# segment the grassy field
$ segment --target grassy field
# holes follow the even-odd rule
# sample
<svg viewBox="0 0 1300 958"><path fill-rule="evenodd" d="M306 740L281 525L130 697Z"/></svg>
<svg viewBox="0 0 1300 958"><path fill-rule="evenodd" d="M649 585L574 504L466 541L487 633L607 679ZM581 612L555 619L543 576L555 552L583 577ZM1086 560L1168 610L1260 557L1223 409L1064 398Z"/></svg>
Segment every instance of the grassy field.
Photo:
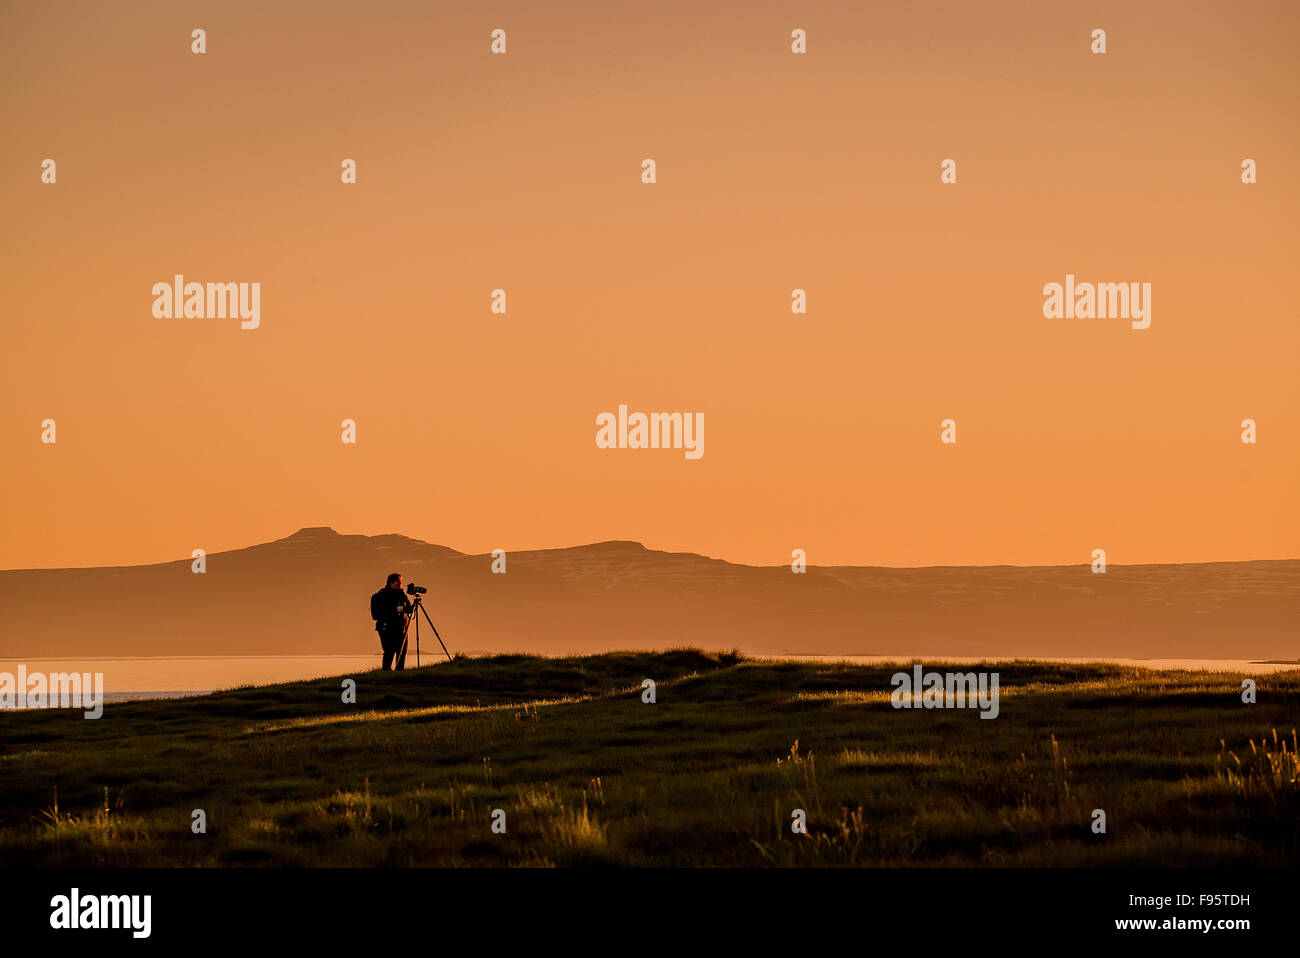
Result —
<svg viewBox="0 0 1300 958"><path fill-rule="evenodd" d="M557 659L517 656L465 659L401 673L358 673L356 706L342 704L341 677L233 691L192 699L107 705L102 719L87 722L78 711L35 711L0 715L0 863L7 865L864 865L1191 866L1300 864L1300 795L1293 732L1300 719L1300 672L1258 676L1259 704L1241 704L1240 675L1016 662L986 666L1001 673L1001 715L990 722L972 710L894 710L889 703L891 666L767 662L682 650ZM791 833L791 812L807 813L808 835ZM506 834L490 831L492 809L506 810ZM191 832L192 810L206 810L207 834ZM644 677L657 681L657 703L640 700ZM1089 828L1097 808L1106 812L1106 835Z"/></svg>

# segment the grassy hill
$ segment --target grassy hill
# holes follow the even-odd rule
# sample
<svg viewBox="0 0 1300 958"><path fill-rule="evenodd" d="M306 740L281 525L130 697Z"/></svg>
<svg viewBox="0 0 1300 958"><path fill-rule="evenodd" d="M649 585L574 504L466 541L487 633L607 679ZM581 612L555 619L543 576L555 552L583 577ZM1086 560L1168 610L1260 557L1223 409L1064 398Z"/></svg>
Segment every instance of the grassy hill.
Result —
<svg viewBox="0 0 1300 958"><path fill-rule="evenodd" d="M464 659L400 673L358 673L356 705L342 703L342 677L233 691L192 699L107 705L102 720L86 721L79 711L23 712L0 717L0 859L8 865L804 865L1300 865L1300 796L1293 731L1300 713L1300 672L1258 676L1259 704L1243 705L1237 674L1016 662L988 666L1001 673L1001 715L990 722L973 710L894 710L889 703L891 667L759 661L680 650L555 659L520 656ZM806 810L808 835L791 834L791 811ZM505 810L507 834L492 834L489 821L495 808ZM190 831L194 808L207 812L207 834ZM640 700L644 678L657 682L657 703ZM1098 807L1108 816L1105 836L1088 827Z"/></svg>

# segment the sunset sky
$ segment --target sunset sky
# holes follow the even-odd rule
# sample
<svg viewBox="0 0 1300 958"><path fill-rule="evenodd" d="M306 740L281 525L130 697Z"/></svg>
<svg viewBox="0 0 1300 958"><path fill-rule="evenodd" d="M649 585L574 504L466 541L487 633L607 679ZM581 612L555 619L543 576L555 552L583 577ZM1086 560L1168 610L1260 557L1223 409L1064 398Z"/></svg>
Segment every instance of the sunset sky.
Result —
<svg viewBox="0 0 1300 958"><path fill-rule="evenodd" d="M0 420L0 569L150 563L248 545L321 524L349 534L397 532L471 552L554 547L614 538L767 566L787 563L796 547L815 565L1083 564L1101 547L1112 564L1300 557L1300 324L1295 287L1300 240L1300 5L1279 3L652 3L312 3L16 3L0 6L0 309L4 315ZM635 410L705 413L705 454L597 449L595 417L623 403ZM1082 281L1152 283L1152 323L1044 318L1042 287L1070 273ZM180 273L197 282L260 282L261 328L226 319L155 319L151 287ZM790 314L792 289L808 290L808 315ZM342 159L358 161L357 185L339 183ZM490 54L490 31L507 30L508 54ZM939 443L942 419L957 420L957 445ZM490 292L507 290L508 315L490 313ZM790 53L792 29L807 30L808 54ZM940 184L942 159L957 160L958 183ZM1107 30L1107 54L1089 52L1092 29ZM1240 442L1242 419L1257 420L1258 444ZM207 54L190 53L192 29L207 30ZM1258 184L1240 183L1245 157L1258 162ZM357 445L339 441L344 418L357 421ZM43 419L57 420L57 444L41 444ZM44 158L57 161L57 184L40 183ZM640 182L645 157L657 161L657 184Z"/></svg>

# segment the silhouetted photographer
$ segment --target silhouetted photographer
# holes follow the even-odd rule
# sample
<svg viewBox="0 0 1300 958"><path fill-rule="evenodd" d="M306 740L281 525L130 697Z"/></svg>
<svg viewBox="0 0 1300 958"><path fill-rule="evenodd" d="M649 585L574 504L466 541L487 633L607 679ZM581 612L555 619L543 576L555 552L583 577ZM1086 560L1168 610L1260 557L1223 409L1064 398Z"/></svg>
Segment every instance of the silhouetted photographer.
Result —
<svg viewBox="0 0 1300 958"><path fill-rule="evenodd" d="M418 667L420 654L419 637L419 617L423 616L436 637L448 660L452 658L423 605L422 598L429 590L412 583L402 590L402 577L400 573L391 573L385 587L371 597L371 613L380 637L383 654L382 669L404 670L407 647L407 639L410 623L415 621L415 643Z"/></svg>
<svg viewBox="0 0 1300 958"><path fill-rule="evenodd" d="M408 617L414 610L415 606L408 598L402 587L402 577L400 573L393 573L388 576L386 586L371 596L371 614L378 632L383 652L382 669L403 670L406 656L406 632Z"/></svg>

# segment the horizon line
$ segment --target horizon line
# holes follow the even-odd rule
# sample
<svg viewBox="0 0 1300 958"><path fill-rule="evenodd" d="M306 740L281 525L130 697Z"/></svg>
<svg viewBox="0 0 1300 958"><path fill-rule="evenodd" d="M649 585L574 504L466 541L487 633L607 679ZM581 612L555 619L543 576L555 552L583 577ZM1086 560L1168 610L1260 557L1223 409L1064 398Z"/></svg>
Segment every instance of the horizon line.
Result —
<svg viewBox="0 0 1300 958"><path fill-rule="evenodd" d="M867 563L806 564L808 571L848 568L906 571L961 569L1060 569L1091 565L1088 559L1073 563L992 563L983 565L944 563L892 566ZM328 525L304 526L285 536L206 554L209 558L286 541L307 532L327 532L339 537L355 537L373 539L396 536L422 545L449 550L456 554L447 558L484 558L492 556L492 552L466 553L446 545L395 532L375 533L343 533ZM513 553L564 552L614 544L625 544L665 555L684 555L756 570L784 568L790 564L759 565L731 560L696 552L653 548L636 539L604 539L566 546L505 550L507 557ZM1298 556L1284 558L1222 559L1170 562L1150 562L1120 563L1107 560L1106 568L1136 568L1160 566L1181 566L1299 562ZM0 569L0 573L39 572L62 572L148 568L192 561L192 555L173 559L124 565L104 565L18 568Z"/></svg>

